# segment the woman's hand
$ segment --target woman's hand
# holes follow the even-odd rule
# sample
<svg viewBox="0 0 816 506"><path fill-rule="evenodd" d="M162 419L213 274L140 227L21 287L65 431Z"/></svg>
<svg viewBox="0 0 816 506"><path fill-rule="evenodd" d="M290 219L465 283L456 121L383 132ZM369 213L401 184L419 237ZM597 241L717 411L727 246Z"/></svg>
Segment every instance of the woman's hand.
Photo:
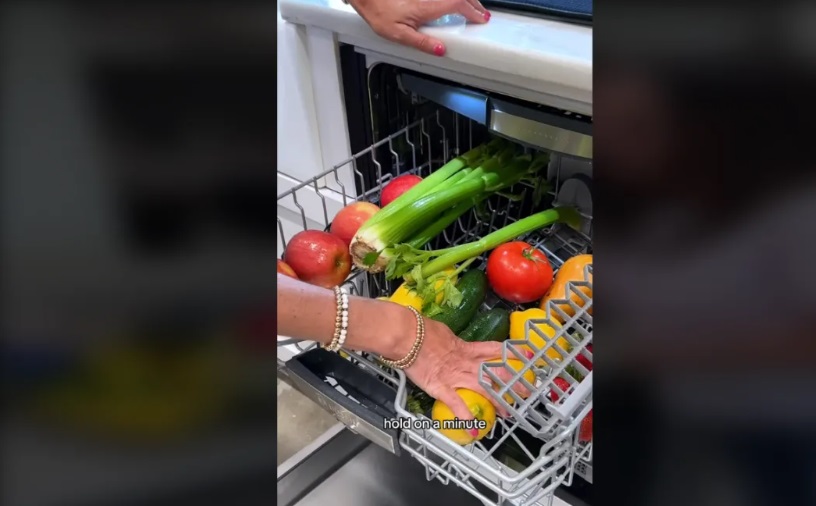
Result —
<svg viewBox="0 0 816 506"><path fill-rule="evenodd" d="M419 32L419 27L426 23L437 19L447 14L460 14L472 23L486 23L490 18L490 14L478 0L350 0L351 5L378 35L397 43L413 47L427 53L442 57L447 49L442 41Z"/></svg>
<svg viewBox="0 0 816 506"><path fill-rule="evenodd" d="M501 358L503 344L496 342L467 343L459 338L444 324L425 318L425 338L415 362L405 372L409 379L428 394L446 404L460 420L470 420L474 418L464 402L455 391L459 387L478 392L496 405L499 413L506 416L479 383L480 369L482 362ZM409 353L416 339L416 317L410 310L396 303L359 297L349 297L348 334L344 345L350 349L370 352L392 359L400 359ZM313 340L327 345L332 340L336 324L337 310L335 296L332 291L277 274L277 334L304 340ZM504 368L494 368L494 373L506 383L513 375ZM522 385L516 385L513 390L522 396L530 395Z"/></svg>
<svg viewBox="0 0 816 506"><path fill-rule="evenodd" d="M479 383L480 369L482 363L490 360L501 359L503 344L498 342L466 342L457 337L445 324L425 318L426 337L415 363L404 372L410 380L432 397L446 404L460 420L470 420L474 418L467 406L455 390L459 388L465 388L479 393L492 402L500 414L507 416L498 405L491 395L487 393ZM503 368L495 368L495 374L505 382L513 376ZM521 395L526 396L530 394L523 386L518 385L513 389Z"/></svg>

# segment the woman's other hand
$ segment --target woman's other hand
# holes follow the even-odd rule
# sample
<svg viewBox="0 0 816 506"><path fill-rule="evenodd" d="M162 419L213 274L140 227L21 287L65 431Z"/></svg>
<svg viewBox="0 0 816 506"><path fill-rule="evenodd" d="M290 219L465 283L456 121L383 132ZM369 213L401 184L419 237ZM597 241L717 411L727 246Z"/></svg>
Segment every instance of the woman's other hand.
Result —
<svg viewBox="0 0 816 506"><path fill-rule="evenodd" d="M444 43L438 39L419 32L419 26L448 14L461 14L470 23L486 23L490 18L490 14L478 0L350 0L353 7L378 35L397 43L410 46L432 55L443 56L447 50Z"/></svg>

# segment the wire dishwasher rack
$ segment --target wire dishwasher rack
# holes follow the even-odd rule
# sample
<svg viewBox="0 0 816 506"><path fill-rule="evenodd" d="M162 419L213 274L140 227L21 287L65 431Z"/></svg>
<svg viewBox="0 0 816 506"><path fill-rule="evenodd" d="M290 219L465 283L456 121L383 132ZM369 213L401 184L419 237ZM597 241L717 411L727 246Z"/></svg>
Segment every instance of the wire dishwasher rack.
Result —
<svg viewBox="0 0 816 506"><path fill-rule="evenodd" d="M525 366L506 384L496 376L494 367L506 367L500 363L482 364L483 386L511 416L498 419L490 434L479 442L462 447L430 427L427 417L409 412L406 406L410 385L402 371L389 369L368 354L345 350L330 357L341 362L344 369L373 380L388 399L378 407L360 398L360 393L339 379L337 366L310 383L287 371L294 386L316 400L352 430L395 453L406 452L425 466L427 479L457 484L487 505L516 505L551 504L557 487L571 484L575 472L591 482L592 442L579 442L579 426L592 408L592 372L577 360L579 353L592 362L588 345L592 343L592 299L583 294L592 288L591 265L586 268L584 282L568 284L568 291L577 297L551 303L545 319L528 321L524 341L506 341L502 357L520 360ZM336 211L354 201L367 200L378 204L382 189L392 178L409 172L425 177L452 157L471 148L483 127L444 109L428 117L415 121L314 178L296 184L278 196L278 204L300 212L293 220L301 222L303 227L287 228L278 216L279 242L284 248L291 236L314 223L327 229ZM547 178L536 185L520 184L505 195L496 195L487 201L487 209L469 211L428 246L438 248L473 241L532 212L536 195L544 195L544 208L564 201L560 192L563 181L560 156L552 154ZM580 209L585 222L580 232L558 224L520 238L545 252L555 271L570 256L591 252L592 213ZM370 297L389 296L400 283L354 268L345 284L352 294ZM536 333L548 344L529 360L514 349L519 344L530 344ZM536 306L512 306L489 292L483 309L501 306L509 310L521 310ZM396 416L410 421L399 430L384 430L381 419ZM310 343L297 343L287 339L278 345L295 345L302 353L329 353ZM511 389L521 381L533 394L522 400ZM543 322L557 329L555 337L545 336L539 328ZM559 376L570 385L565 393L553 382ZM533 386L522 377L529 369L537 376ZM485 268L486 255L472 263L471 268ZM573 317L562 311L565 304L572 308ZM517 401L509 405L504 394L512 395ZM325 389L322 394L315 395L315 389Z"/></svg>

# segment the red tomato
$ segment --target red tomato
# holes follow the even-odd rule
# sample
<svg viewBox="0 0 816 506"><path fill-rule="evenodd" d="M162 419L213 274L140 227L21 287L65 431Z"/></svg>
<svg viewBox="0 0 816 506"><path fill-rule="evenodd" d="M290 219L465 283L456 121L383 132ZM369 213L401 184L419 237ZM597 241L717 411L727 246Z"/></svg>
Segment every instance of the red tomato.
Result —
<svg viewBox="0 0 816 506"><path fill-rule="evenodd" d="M532 302L544 296L553 282L553 270L546 256L537 249L524 242L518 241L504 244L493 250L488 259L486 272L488 280L494 292L500 297L510 302L520 304Z"/></svg>
<svg viewBox="0 0 816 506"><path fill-rule="evenodd" d="M591 361L586 356L581 353L579 353L575 359L590 371L593 369L593 365ZM586 351L592 353L592 344L588 344L586 347Z"/></svg>
<svg viewBox="0 0 816 506"><path fill-rule="evenodd" d="M553 382L560 390L566 393L570 391L570 385L568 381L560 377L556 377ZM557 402L560 397L559 393L555 389L551 389L548 396L552 402Z"/></svg>

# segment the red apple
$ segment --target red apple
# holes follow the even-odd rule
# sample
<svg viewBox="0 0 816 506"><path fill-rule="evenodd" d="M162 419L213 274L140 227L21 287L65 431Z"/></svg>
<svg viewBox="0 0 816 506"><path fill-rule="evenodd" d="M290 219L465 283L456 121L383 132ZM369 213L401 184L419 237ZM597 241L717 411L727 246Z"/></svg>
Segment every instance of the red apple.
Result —
<svg viewBox="0 0 816 506"><path fill-rule="evenodd" d="M331 225L330 232L338 237L345 242L348 247L361 225L380 210L378 206L369 202L355 202L341 209L334 219Z"/></svg>
<svg viewBox="0 0 816 506"><path fill-rule="evenodd" d="M341 284L351 272L351 258L348 247L340 238L327 232L315 230L305 230L292 237L286 248L283 259L295 272L300 279L311 284L328 288Z"/></svg>
<svg viewBox="0 0 816 506"><path fill-rule="evenodd" d="M299 279L297 275L293 269L285 262L279 259L277 261L277 272L293 278L295 279Z"/></svg>
<svg viewBox="0 0 816 506"><path fill-rule="evenodd" d="M382 192L381 205L383 208L417 184L422 181L421 177L415 175L405 174L394 179L386 185Z"/></svg>

